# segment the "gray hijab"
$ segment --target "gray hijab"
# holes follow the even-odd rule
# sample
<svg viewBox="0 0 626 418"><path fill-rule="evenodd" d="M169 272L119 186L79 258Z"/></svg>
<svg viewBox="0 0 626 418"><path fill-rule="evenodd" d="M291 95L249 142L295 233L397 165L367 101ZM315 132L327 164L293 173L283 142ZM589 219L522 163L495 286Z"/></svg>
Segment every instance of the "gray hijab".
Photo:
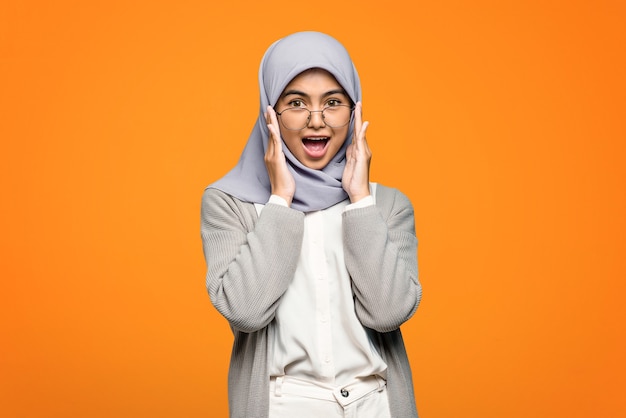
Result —
<svg viewBox="0 0 626 418"><path fill-rule="evenodd" d="M259 115L246 145L236 166L222 178L209 186L223 191L243 201L264 204L268 201L271 191L270 181L264 161L269 135L264 114L268 105L274 106L288 83L300 73L311 68L321 68L332 74L354 103L361 100L361 92L359 76L346 49L336 40L328 35L317 32L298 32L277 41L270 46L262 59L259 71L260 99ZM347 138L342 147L325 168L318 170L307 168L298 161L283 143L283 150L286 157L288 167L296 182L296 188L291 207L304 212L322 210L342 201L348 197L341 184L345 161L346 149L352 135L354 122L352 120Z"/></svg>

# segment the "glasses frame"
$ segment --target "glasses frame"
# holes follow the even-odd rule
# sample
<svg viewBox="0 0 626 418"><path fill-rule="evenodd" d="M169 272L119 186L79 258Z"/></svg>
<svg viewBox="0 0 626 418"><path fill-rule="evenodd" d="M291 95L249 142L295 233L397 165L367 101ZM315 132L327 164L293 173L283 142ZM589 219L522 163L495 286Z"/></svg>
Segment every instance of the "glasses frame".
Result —
<svg viewBox="0 0 626 418"><path fill-rule="evenodd" d="M280 119L283 127L288 130L295 131L300 131L306 128L309 124L311 119L312 113L321 113L323 124L332 128L340 128L345 126L349 124L352 120L353 112L356 106L352 105L342 105L329 106L321 110L309 110L308 108L292 107L285 109L281 112L276 112L276 116L281 116L286 111L294 109L301 110L305 110L309 112L305 123L303 127L294 129L286 126L281 117ZM336 126L329 125L326 121L324 114L324 111L331 108L335 108L338 107L348 107L350 111L350 117L346 123L342 125Z"/></svg>

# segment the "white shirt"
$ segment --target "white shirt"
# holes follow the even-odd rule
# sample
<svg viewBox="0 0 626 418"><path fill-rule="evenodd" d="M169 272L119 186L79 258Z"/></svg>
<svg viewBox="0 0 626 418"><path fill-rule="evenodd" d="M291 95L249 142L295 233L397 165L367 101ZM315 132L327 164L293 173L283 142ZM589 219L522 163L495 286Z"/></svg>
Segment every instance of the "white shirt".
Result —
<svg viewBox="0 0 626 418"><path fill-rule="evenodd" d="M281 299L275 319L269 326L273 328L268 335L273 336L269 342L269 366L270 376L286 375L338 385L347 384L356 378L379 374L385 378L386 365L370 341L368 332L359 321L355 313L351 281L343 259L342 216L343 211L375 204L374 196L370 196L349 205L347 200L324 210L304 214L304 233L301 253L293 281ZM287 206L286 202L278 196L272 196L268 202ZM263 205L257 205L257 213L261 212Z"/></svg>

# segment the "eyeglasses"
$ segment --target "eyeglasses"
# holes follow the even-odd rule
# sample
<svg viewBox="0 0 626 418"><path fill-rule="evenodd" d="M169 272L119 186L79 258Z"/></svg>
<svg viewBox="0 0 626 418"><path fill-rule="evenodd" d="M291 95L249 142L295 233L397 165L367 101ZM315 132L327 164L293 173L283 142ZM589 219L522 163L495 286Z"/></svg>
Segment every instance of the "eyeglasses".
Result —
<svg viewBox="0 0 626 418"><path fill-rule="evenodd" d="M301 130L307 127L310 121L312 113L320 112L325 125L334 128L339 128L347 125L350 121L353 107L348 105L336 105L329 106L321 110L312 111L308 109L299 107L295 108L290 108L276 113L284 127L289 130Z"/></svg>

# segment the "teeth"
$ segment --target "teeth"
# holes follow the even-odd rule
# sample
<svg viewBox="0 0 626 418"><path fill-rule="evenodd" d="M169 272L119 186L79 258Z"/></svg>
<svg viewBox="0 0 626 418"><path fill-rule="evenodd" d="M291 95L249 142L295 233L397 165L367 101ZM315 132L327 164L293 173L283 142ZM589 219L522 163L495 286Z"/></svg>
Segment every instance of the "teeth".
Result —
<svg viewBox="0 0 626 418"><path fill-rule="evenodd" d="M305 140L314 141L320 141L327 140L330 138L326 137L322 137L324 138L318 137L314 138L304 138Z"/></svg>

